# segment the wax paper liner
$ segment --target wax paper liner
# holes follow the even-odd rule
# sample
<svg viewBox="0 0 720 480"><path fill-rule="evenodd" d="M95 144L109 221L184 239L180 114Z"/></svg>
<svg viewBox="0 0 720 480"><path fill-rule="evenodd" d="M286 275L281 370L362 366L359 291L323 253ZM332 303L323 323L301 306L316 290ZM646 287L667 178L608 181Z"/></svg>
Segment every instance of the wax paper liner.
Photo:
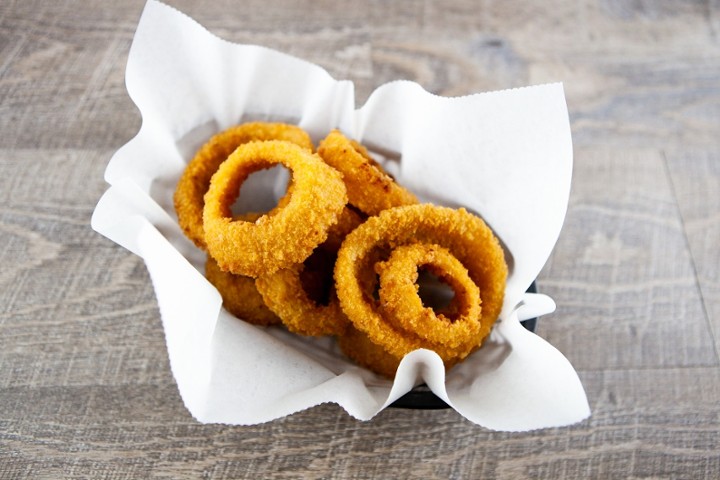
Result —
<svg viewBox="0 0 720 480"><path fill-rule="evenodd" d="M197 421L256 425L326 402L335 402L357 419L367 420L421 382L467 419L490 429L517 431L571 424L589 416L588 402L576 372L564 356L541 338L521 328L519 320L551 312L555 305L548 296L524 294L552 251L564 220L571 180L572 150L568 117L562 85L554 84L450 98L432 95L413 82L399 81L380 86L360 109L355 108L353 83L335 80L319 66L260 46L232 44L213 35L189 17L161 3L151 0L145 7L129 55L126 76L127 90L143 116L139 133L113 155L104 175L110 187L98 203L92 219L93 228L144 259L156 293L172 371L185 405ZM303 338L276 327L260 328L237 319L222 309L220 295L203 277L204 255L181 234L172 205L172 194L181 172L198 147L213 133L249 119L295 123L307 130L316 143L335 127L368 146L401 183L426 201L454 207L463 206L483 217L497 234L506 250L510 271L502 315L484 346L446 374L439 356L426 349L405 356L393 383L355 365L343 356L332 338ZM257 197L277 198L280 191L279 173L271 171L255 183Z"/></svg>

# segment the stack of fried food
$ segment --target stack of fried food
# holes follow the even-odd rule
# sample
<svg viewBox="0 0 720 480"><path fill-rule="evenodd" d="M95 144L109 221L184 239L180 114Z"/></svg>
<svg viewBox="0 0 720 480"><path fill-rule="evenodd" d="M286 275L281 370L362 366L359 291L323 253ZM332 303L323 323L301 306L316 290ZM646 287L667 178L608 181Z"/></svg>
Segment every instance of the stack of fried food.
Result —
<svg viewBox="0 0 720 480"><path fill-rule="evenodd" d="M420 347L436 351L449 369L479 347L499 315L502 306L507 269L498 239L480 218L464 210L419 203L417 197L394 181L371 156L365 147L334 129L321 141L316 152L308 134L297 126L279 123L250 122L236 126L213 136L188 164L176 188L174 202L180 226L196 246L207 252L206 277L220 291L225 308L240 319L259 325L281 324L294 333L313 336L335 336L343 352L357 363L391 379L404 355ZM233 214L232 207L244 182L252 173L282 164L291 174L286 193L271 211ZM452 289L454 297L438 310L424 304L418 289L419 272L428 272Z"/></svg>

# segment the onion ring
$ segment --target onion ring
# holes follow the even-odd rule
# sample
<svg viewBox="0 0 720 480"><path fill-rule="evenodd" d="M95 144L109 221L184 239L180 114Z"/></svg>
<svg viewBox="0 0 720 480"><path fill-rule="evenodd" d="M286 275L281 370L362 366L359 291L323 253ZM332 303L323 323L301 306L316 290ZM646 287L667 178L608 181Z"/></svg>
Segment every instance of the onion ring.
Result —
<svg viewBox="0 0 720 480"><path fill-rule="evenodd" d="M375 372L389 378L393 378L401 360L401 357L397 357L390 354L380 346L370 340L367 335L363 332L350 325L344 334L337 338L339 348L349 358L359 365Z"/></svg>
<svg viewBox="0 0 720 480"><path fill-rule="evenodd" d="M325 242L319 247L336 254L347 235L357 227L364 221L362 217L348 206L346 206L341 213L336 224L332 225L328 231L328 236Z"/></svg>
<svg viewBox="0 0 720 480"><path fill-rule="evenodd" d="M369 154L365 148L357 142L350 140L337 130L333 130L320 144L318 148L318 153L325 162L342 173L347 187L349 203L367 215L376 215L386 209L397 206L414 204L418 203L417 198L410 192L396 183Z"/></svg>
<svg viewBox="0 0 720 480"><path fill-rule="evenodd" d="M502 308L507 270L502 249L496 237L482 220L463 209L453 209L426 204L395 207L384 211L377 216L371 217L347 236L339 251L334 274L337 292L343 310L356 328L366 334L371 341L380 346L393 357L400 358L418 348L428 348L437 352L447 366L454 364L480 345L490 331ZM467 269L470 277L480 290L482 297L481 325L476 339L468 348L452 349L397 329L383 317L377 301L367 287L368 271L374 268L374 251L381 249L391 249L417 241L437 244L449 250Z"/></svg>
<svg viewBox="0 0 720 480"><path fill-rule="evenodd" d="M246 143L237 148L219 168L212 178L205 200L203 219L206 243L209 254L215 258L220 268L238 274L256 277L274 272L304 261L316 247L326 240L329 228L338 221L339 216L347 202L346 189L339 173L320 159L317 155L290 142L272 140ZM292 191L290 200L271 215L263 215L255 223L239 220L233 221L230 207L235 200L245 179L255 171L270 167L280 163L292 171Z"/></svg>
<svg viewBox="0 0 720 480"><path fill-rule="evenodd" d="M215 135L205 144L198 151L192 160L188 163L177 185L174 195L174 204L180 226L189 239L193 241L198 248L206 251L206 243L204 237L203 220L204 196L209 188L211 177L217 170L219 166L238 146L251 141L276 140L284 140L292 142L312 151L313 145L309 135L299 127L292 125L279 123L252 122L232 127Z"/></svg>
<svg viewBox="0 0 720 480"><path fill-rule="evenodd" d="M329 301L326 305L314 300L305 288L302 275L309 266L302 262L289 268L282 269L272 274L259 277L255 280L256 289L261 295L266 306L278 316L289 331L302 335L312 336L339 335L344 333L349 323L338 302L331 292ZM317 288L317 282L322 281L323 276L332 277L332 261L327 272L322 276L322 270L311 271L313 285L309 288Z"/></svg>
<svg viewBox="0 0 720 480"><path fill-rule="evenodd" d="M208 256L205 267L205 275L207 279L219 292L223 300L223 305L228 312L241 319L255 325L274 325L282 323L280 318L266 306L255 285L255 280L251 277L236 275L221 270L213 258Z"/></svg>
<svg viewBox="0 0 720 480"><path fill-rule="evenodd" d="M438 245L417 243L400 246L393 250L388 260L375 264L375 269L379 276L380 287L379 296L383 317L397 329L413 332L421 338L453 348L459 347L463 344L475 345L481 326L480 317L481 311L480 291L470 277L466 268L446 249ZM419 267L423 267L451 287L454 292L455 318L451 319L429 307L425 307L419 294L417 284Z"/></svg>
<svg viewBox="0 0 720 480"><path fill-rule="evenodd" d="M327 240L315 250L311 256L304 262L268 275L259 276L254 283L268 308L279 316L283 323L290 331L298 334L311 336L342 335L350 323L342 309L332 286L333 270L337 251L346 235L360 224L361 220L358 214L346 207L340 217L338 223L330 228Z"/></svg>

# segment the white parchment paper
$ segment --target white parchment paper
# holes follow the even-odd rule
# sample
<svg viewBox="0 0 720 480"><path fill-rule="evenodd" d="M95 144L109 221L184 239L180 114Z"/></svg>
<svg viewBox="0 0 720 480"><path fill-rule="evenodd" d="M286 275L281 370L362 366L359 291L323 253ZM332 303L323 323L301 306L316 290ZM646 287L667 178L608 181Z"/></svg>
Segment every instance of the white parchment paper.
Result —
<svg viewBox="0 0 720 480"><path fill-rule="evenodd" d="M524 294L553 250L565 216L571 180L572 150L568 117L562 85L554 84L452 98L435 97L413 82L397 81L378 88L361 108L355 109L353 83L335 80L319 66L262 47L229 43L213 35L189 17L161 3L151 0L145 6L130 53L126 73L127 90L143 116L139 134L115 153L104 175L110 187L98 203L92 219L93 228L144 259L155 289L164 328L171 367L185 405L198 421L245 425L266 422L324 402L335 402L357 419L367 420L422 381L465 418L491 429L517 431L572 424L586 418L590 413L583 387L568 360L546 341L522 328L518 320L552 312L555 304L547 296ZM278 328L259 328L238 320L222 309L220 295L203 277L204 256L181 234L172 205L172 195L179 176L196 149L214 133L248 120L284 121L301 125L317 142L336 126L380 154L398 181L423 199L448 206L463 206L485 218L506 247L510 270L502 316L485 345L446 375L440 357L428 350L416 350L403 360L393 383L354 365L342 355L332 340L298 337Z"/></svg>

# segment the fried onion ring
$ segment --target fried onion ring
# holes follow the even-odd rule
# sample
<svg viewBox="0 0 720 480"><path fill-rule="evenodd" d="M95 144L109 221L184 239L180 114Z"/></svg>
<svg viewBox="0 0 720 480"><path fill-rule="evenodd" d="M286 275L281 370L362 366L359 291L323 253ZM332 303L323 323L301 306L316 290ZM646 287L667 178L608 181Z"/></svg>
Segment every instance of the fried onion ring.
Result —
<svg viewBox="0 0 720 480"><path fill-rule="evenodd" d="M414 204L418 203L417 198L410 192L396 183L369 154L363 145L349 139L337 130L333 130L320 144L318 148L318 154L331 166L341 172L347 187L349 203L367 215L376 215L383 210L397 206Z"/></svg>
<svg viewBox="0 0 720 480"><path fill-rule="evenodd" d="M321 292L311 296L304 285L303 278L304 269L310 268L304 262L278 271L269 275L258 277L255 281L256 288L261 294L266 306L278 316L289 331L302 335L312 336L339 335L344 333L349 323L332 291L329 294L330 298L327 304L321 303L310 297L324 296ZM332 262L323 276L321 269L310 272L313 285L309 288L317 288L317 282L322 282L323 277L332 276Z"/></svg>
<svg viewBox="0 0 720 480"><path fill-rule="evenodd" d="M302 147L312 151L313 145L309 135L299 127L292 125L279 123L252 122L235 126L213 136L207 143L202 146L186 167L177 185L174 196L174 204L180 226L189 239L193 241L197 247L206 250L206 243L204 238L203 219L204 197L209 188L211 177L217 170L219 166L238 146L251 141L276 140L283 140L298 144Z"/></svg>
<svg viewBox="0 0 720 480"><path fill-rule="evenodd" d="M337 251L346 235L360 224L361 220L358 214L346 207L343 211L338 222L330 228L327 240L315 250L305 262L256 279L256 286L268 308L277 314L288 329L297 334L313 336L342 335L346 330L350 322L342 310L332 285L334 265Z"/></svg>
<svg viewBox="0 0 720 480"><path fill-rule="evenodd" d="M389 378L393 378L401 360L401 357L397 357L390 354L380 346L370 340L368 336L363 332L350 325L344 334L337 338L338 346L345 355L359 365Z"/></svg>
<svg viewBox="0 0 720 480"><path fill-rule="evenodd" d="M208 256L205 267L205 274L208 281L216 287L223 300L223 305L228 312L249 323L257 325L275 325L281 323L280 318L266 306L255 285L255 279L245 276L235 275L231 273L222 271L212 257Z"/></svg>
<svg viewBox="0 0 720 480"><path fill-rule="evenodd" d="M490 331L501 310L507 271L502 248L490 229L482 220L463 209L454 209L425 204L392 208L384 211L377 216L371 217L347 236L339 251L335 269L335 279L338 298L344 311L355 327L366 335L374 343L380 346L392 357L400 358L418 348L428 348L437 352L448 367L462 359L479 346ZM368 287L368 270L373 271L377 250L392 249L419 241L437 244L447 249L467 268L469 276L478 287L482 296L481 325L476 338L468 345L453 348L423 339L417 335L398 329L382 315L382 310Z"/></svg>
<svg viewBox="0 0 720 480"><path fill-rule="evenodd" d="M210 187L205 197L203 220L208 253L214 257L221 269L237 274L255 277L272 273L304 261L316 247L326 240L329 228L336 223L347 201L346 190L340 174L308 150L286 141L248 142L237 148L218 169L211 179ZM230 207L237 197L242 184L251 173L277 164L282 164L292 171L292 193L286 205L276 209L273 215L263 215L255 223L233 219Z"/></svg>
<svg viewBox="0 0 720 480"><path fill-rule="evenodd" d="M416 243L401 246L393 250L388 260L376 264L375 269L379 276L379 295L381 310L384 316L396 329L413 332L423 339L455 348L463 344L475 344L481 327L480 317L481 311L480 291L470 277L466 268L446 249L438 245ZM429 307L424 307L417 283L420 267L435 275L444 283L450 286L454 292L455 318L451 319Z"/></svg>

